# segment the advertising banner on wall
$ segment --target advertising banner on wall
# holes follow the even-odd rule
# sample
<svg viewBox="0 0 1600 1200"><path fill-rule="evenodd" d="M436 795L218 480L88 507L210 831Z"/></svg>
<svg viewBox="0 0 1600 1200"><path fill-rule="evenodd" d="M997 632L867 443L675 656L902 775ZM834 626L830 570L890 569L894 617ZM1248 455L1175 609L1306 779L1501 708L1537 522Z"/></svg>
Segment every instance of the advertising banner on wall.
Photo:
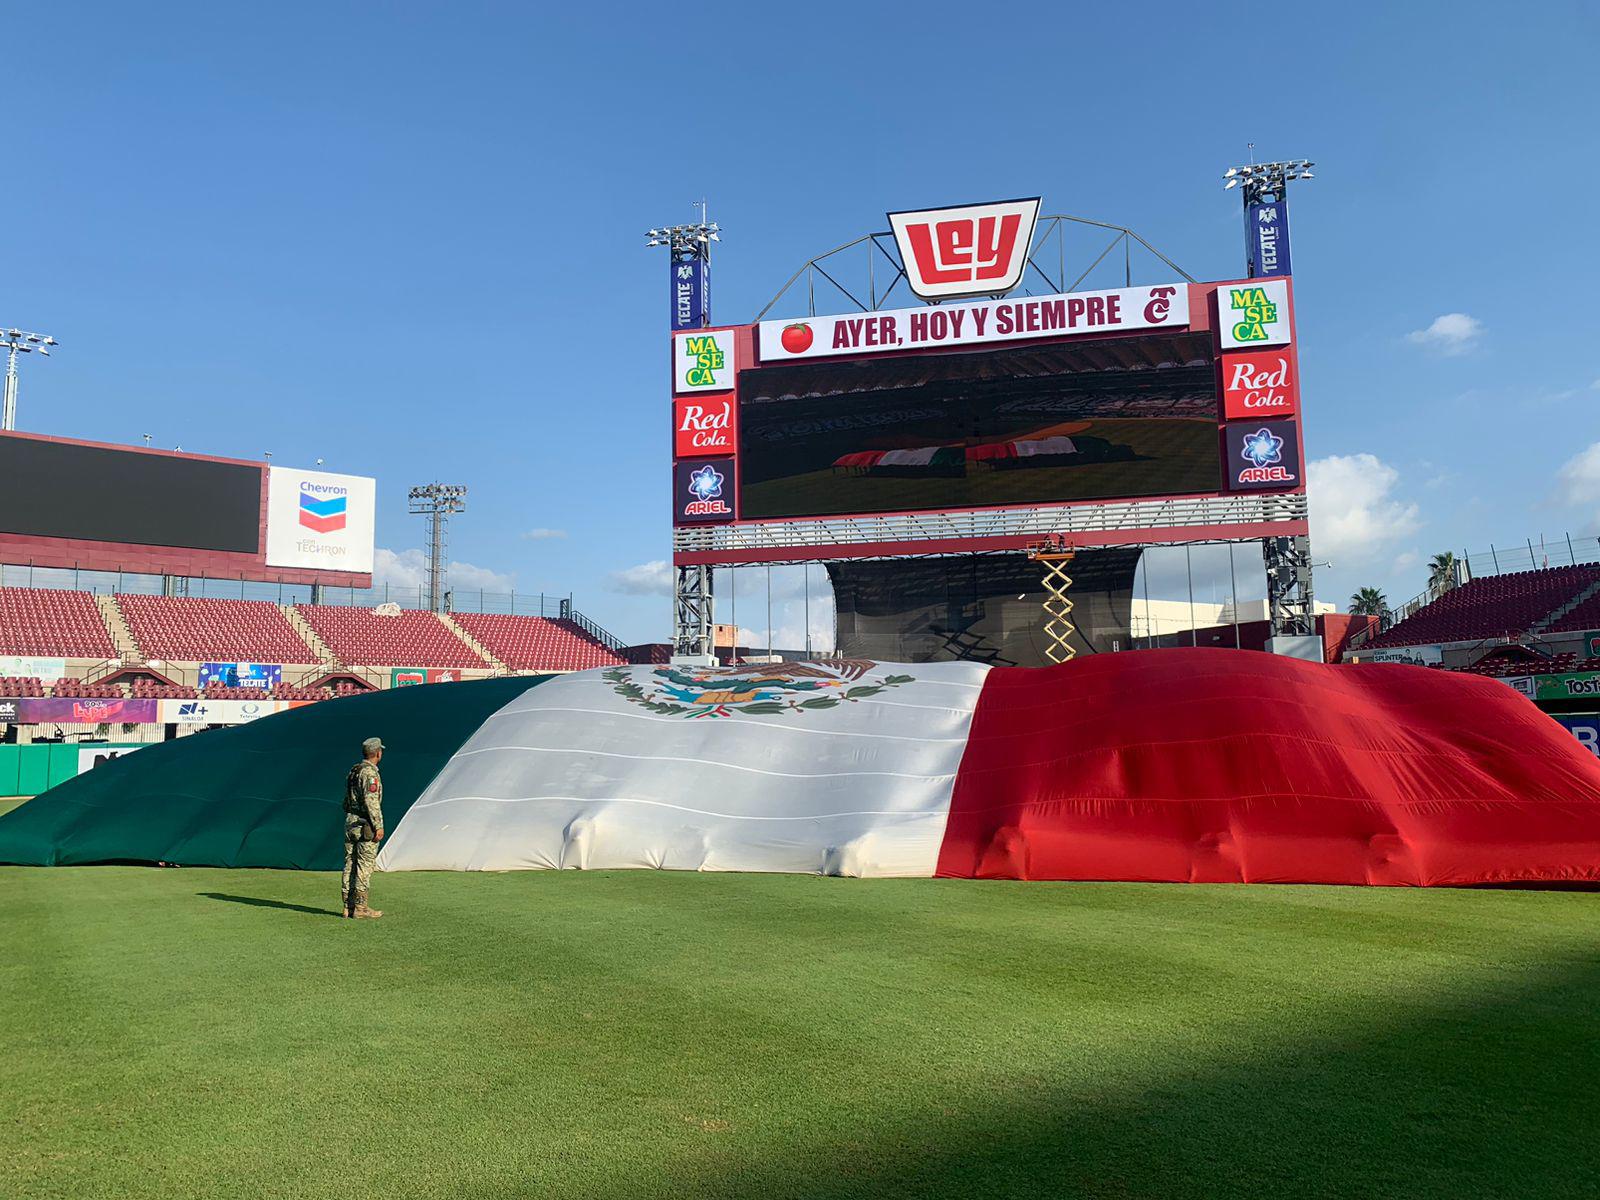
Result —
<svg viewBox="0 0 1600 1200"><path fill-rule="evenodd" d="M176 699L158 701L160 723L184 725L231 725L247 723L284 710L287 706L285 702L268 699L259 700L237 700Z"/></svg>
<svg viewBox="0 0 1600 1200"><path fill-rule="evenodd" d="M698 329L708 323L709 305L709 262L697 258L686 261L669 261L671 301L671 326L673 330Z"/></svg>
<svg viewBox="0 0 1600 1200"><path fill-rule="evenodd" d="M733 388L735 369L735 334L732 329L676 333L673 338L674 376L674 390L679 393L727 391Z"/></svg>
<svg viewBox="0 0 1600 1200"><path fill-rule="evenodd" d="M1361 663L1403 663L1417 665L1436 666L1442 663L1442 645L1437 644L1403 647L1391 647L1376 649L1364 649L1358 652L1357 657Z"/></svg>
<svg viewBox="0 0 1600 1200"><path fill-rule="evenodd" d="M438 683L457 682L461 681L461 672L457 669L394 668L391 672L391 687L413 686Z"/></svg>
<svg viewBox="0 0 1600 1200"><path fill-rule="evenodd" d="M1238 492L1257 491L1298 487L1302 481L1297 425L1293 421L1274 420L1230 425L1225 430L1225 467L1228 490Z"/></svg>
<svg viewBox="0 0 1600 1200"><path fill-rule="evenodd" d="M79 752L78 763L78 774L82 774L114 759L125 756L145 747L141 745L105 745L81 748Z"/></svg>
<svg viewBox="0 0 1600 1200"><path fill-rule="evenodd" d="M675 524L729 521L735 518L734 500L735 466L732 457L676 463L674 467L673 518Z"/></svg>
<svg viewBox="0 0 1600 1200"><path fill-rule="evenodd" d="M1099 334L1115 331L1188 326L1190 317L1187 285L1166 284L1017 299L785 321L762 321L759 326L759 355L764 362L846 355L865 355L890 351Z"/></svg>
<svg viewBox="0 0 1600 1200"><path fill-rule="evenodd" d="M1286 204L1281 201L1256 203L1245 206L1246 239L1249 268L1248 272L1251 277L1285 276L1291 274L1289 238L1289 224Z"/></svg>
<svg viewBox="0 0 1600 1200"><path fill-rule="evenodd" d="M1227 420L1291 416L1297 413L1298 384L1294 349L1286 347L1281 349L1221 355L1221 362L1225 416Z"/></svg>
<svg viewBox="0 0 1600 1200"><path fill-rule="evenodd" d="M29 678L34 677L48 683L52 683L66 674L66 658L0 655L0 676Z"/></svg>
<svg viewBox="0 0 1600 1200"><path fill-rule="evenodd" d="M735 451L735 396L731 394L717 396L682 398L674 400L674 457L702 457L714 455L732 455Z"/></svg>
<svg viewBox="0 0 1600 1200"><path fill-rule="evenodd" d="M1600 715L1588 714L1586 715L1560 715L1553 717L1559 723L1572 732L1582 746L1597 757L1600 757Z"/></svg>
<svg viewBox="0 0 1600 1200"><path fill-rule="evenodd" d="M1535 695L1538 700L1555 700L1600 698L1600 672L1576 672L1535 676L1536 691Z"/></svg>
<svg viewBox="0 0 1600 1200"><path fill-rule="evenodd" d="M1287 281L1279 279L1220 286L1216 291L1219 342L1223 349L1245 349L1288 344L1292 341Z"/></svg>
<svg viewBox="0 0 1600 1200"><path fill-rule="evenodd" d="M198 686L202 688L212 685L253 688L269 690L282 682L282 665L244 662L232 663L205 662L200 666Z"/></svg>
<svg viewBox="0 0 1600 1200"><path fill-rule="evenodd" d="M274 466L269 469L266 564L272 566L321 569L370 574L373 566L375 533L375 479Z"/></svg>
<svg viewBox="0 0 1600 1200"><path fill-rule="evenodd" d="M157 714L157 701L145 699L100 699L64 697L19 698L6 703L15 706L15 722L21 724L55 723L64 724L126 724L155 723Z"/></svg>
<svg viewBox="0 0 1600 1200"><path fill-rule="evenodd" d="M1600 657L1600 631L1588 631L1582 635L1587 657Z"/></svg>

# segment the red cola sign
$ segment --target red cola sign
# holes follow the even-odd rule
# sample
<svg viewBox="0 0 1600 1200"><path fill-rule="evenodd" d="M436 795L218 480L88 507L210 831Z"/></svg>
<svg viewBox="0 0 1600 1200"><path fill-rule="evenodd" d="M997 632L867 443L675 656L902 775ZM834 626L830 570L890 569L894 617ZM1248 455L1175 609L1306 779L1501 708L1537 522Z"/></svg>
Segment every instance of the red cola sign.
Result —
<svg viewBox="0 0 1600 1200"><path fill-rule="evenodd" d="M732 454L735 450L734 433L735 396L730 395L683 398L674 401L674 454L679 458Z"/></svg>
<svg viewBox="0 0 1600 1200"><path fill-rule="evenodd" d="M1298 385L1294 351L1289 348L1224 355L1221 359L1225 417L1231 420L1294 415L1297 411Z"/></svg>

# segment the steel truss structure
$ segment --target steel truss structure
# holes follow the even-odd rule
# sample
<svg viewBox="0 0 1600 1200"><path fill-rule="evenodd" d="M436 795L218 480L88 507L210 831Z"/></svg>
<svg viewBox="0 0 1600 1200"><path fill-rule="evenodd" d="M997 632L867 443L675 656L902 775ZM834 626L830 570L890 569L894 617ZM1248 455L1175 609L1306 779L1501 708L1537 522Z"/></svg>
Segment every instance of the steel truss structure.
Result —
<svg viewBox="0 0 1600 1200"><path fill-rule="evenodd" d="M1199 282L1136 233L1126 227L1074 216L1061 214L1039 217L1022 284L1016 290L1025 295L1067 293L1077 288L1120 247L1122 253L1124 286L1132 286L1135 243L1189 283ZM901 305L927 304L907 289L897 298L894 293L907 276L891 231L869 233L803 263L754 319L761 321L804 276L807 316L816 316L817 278L844 298L858 312L882 311L892 297ZM1074 227L1110 233L1108 241L1080 272L1070 275L1067 232ZM1099 234L1085 234L1085 258L1099 242ZM848 253L858 251L858 260Z"/></svg>

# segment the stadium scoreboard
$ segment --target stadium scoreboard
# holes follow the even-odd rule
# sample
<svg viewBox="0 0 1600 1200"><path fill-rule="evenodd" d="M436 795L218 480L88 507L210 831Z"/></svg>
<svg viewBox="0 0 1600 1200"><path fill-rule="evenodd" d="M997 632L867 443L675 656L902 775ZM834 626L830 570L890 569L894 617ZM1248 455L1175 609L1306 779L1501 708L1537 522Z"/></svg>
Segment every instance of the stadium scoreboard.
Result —
<svg viewBox="0 0 1600 1200"><path fill-rule="evenodd" d="M674 559L680 564L794 561L1020 549L1047 533L1065 533L1078 546L1130 546L1300 535L1306 532L1305 488L1291 279L1281 277L1214 283L1172 282L1057 295L1010 297L681 331L672 334Z"/></svg>

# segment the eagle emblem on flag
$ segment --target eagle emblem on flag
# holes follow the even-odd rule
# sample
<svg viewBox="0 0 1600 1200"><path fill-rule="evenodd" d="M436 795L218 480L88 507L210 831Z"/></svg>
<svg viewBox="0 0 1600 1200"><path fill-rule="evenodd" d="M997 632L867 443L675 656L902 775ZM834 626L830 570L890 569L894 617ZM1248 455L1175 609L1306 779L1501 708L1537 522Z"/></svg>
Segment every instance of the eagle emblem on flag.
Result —
<svg viewBox="0 0 1600 1200"><path fill-rule="evenodd" d="M611 669L602 674L617 696L658 714L693 719L747 715L770 716L796 714L835 708L915 681L913 676L901 674L874 675L879 663L858 659L830 659L795 663L748 664L724 668L668 666L637 675L626 668Z"/></svg>

